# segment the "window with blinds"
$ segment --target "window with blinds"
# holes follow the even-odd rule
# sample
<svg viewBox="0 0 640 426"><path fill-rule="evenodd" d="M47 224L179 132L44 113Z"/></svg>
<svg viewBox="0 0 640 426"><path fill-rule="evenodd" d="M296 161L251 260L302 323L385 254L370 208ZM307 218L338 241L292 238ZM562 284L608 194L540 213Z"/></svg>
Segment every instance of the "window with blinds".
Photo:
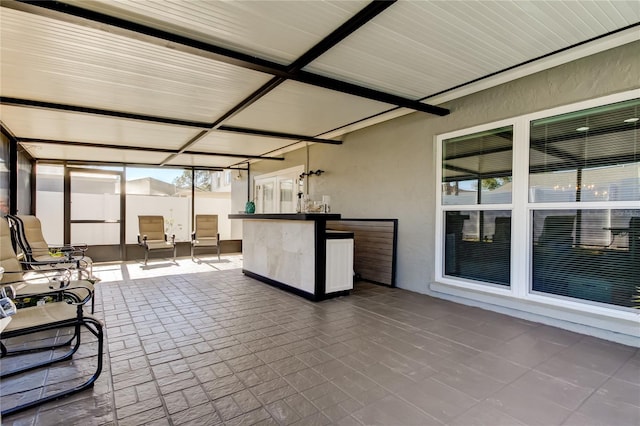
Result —
<svg viewBox="0 0 640 426"><path fill-rule="evenodd" d="M640 274L640 169L640 147L638 136L640 100L634 99L627 101L532 121L530 125L529 188L532 228L532 247L531 290L536 292L625 307L633 307Z"/></svg>
<svg viewBox="0 0 640 426"><path fill-rule="evenodd" d="M448 276L462 278L484 283L510 287L511 265L511 209L505 209L505 205L509 207L512 199L513 126L506 126L490 130L444 140L442 152L442 204L445 208L444 215L444 274Z"/></svg>

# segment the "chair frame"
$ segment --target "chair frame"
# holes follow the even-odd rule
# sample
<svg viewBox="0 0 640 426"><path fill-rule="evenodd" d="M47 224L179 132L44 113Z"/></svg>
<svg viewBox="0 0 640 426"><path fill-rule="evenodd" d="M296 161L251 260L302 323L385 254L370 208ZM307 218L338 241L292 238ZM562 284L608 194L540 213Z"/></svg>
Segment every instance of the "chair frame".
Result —
<svg viewBox="0 0 640 426"><path fill-rule="evenodd" d="M84 291L79 295L76 289L87 289L92 300L91 312L95 312L94 281L77 280L71 281L72 269L67 261L60 259L57 264L48 261L42 262L32 262L20 260L10 243L4 239L12 235L7 222L0 224L0 234L2 238L2 250L0 258L0 263L4 270L0 277L0 285L16 285L17 293L16 299L21 300L26 298L52 296L59 301L68 297L77 302L84 298Z"/></svg>
<svg viewBox="0 0 640 426"><path fill-rule="evenodd" d="M24 366L14 370L1 373L0 380L21 373L48 366L71 359L80 347L82 326L98 339L96 370L87 381L77 386L6 409L1 412L2 416L15 413L55 400L72 395L92 387L101 373L103 364L104 336L102 325L97 319L91 316L84 316L83 305L88 301L86 297L83 301L67 303L76 307L67 309L66 318L58 321L48 322L42 320L41 322L0 332L0 339L5 340L15 337L29 335L35 333L63 328L74 328L73 336L69 341L61 345L51 346L26 350L9 351L3 342L0 342L0 356L4 358L10 356L14 356L38 350L49 350L75 342L68 352L62 355L50 360ZM19 309L11 319L13 321L20 321L20 312L29 309L44 311L51 308L57 304L66 302L55 302L41 306Z"/></svg>
<svg viewBox="0 0 640 426"><path fill-rule="evenodd" d="M196 215L195 222L196 223L194 231L191 234L191 257L192 261L195 261L195 249L197 248L204 247L202 248L216 247L217 253L218 261L220 261L220 236L219 232L216 232L216 244L214 245L204 244L200 245L196 243L200 240L198 240L198 232L197 228L198 216L215 216L217 219L217 215Z"/></svg>
<svg viewBox="0 0 640 426"><path fill-rule="evenodd" d="M92 266L90 261L85 259L85 253L89 247L85 244L53 246L48 246L46 253L41 249L33 249L27 237L26 228L23 220L20 216L7 214L6 217L10 228L14 246L20 249L24 256L25 264L24 264L27 269L39 270L45 268L49 265L54 265L65 264L74 265L76 270L85 272L88 280L92 278ZM59 259L43 260L37 257L48 254L52 250L63 254Z"/></svg>
<svg viewBox="0 0 640 426"><path fill-rule="evenodd" d="M148 256L150 251L163 250L167 250L172 249L173 253L173 261L176 262L176 249L175 234L171 234L171 241L169 242L168 235L164 231L164 217L159 215L138 215L139 223L139 232L140 230L140 219L143 217L151 217L162 218L162 225L163 229L162 232L164 236L164 240L168 245L165 247L155 248L151 248L148 243L149 241L147 234L140 235L140 233L137 237L138 243L144 250L144 265L147 266L148 262Z"/></svg>

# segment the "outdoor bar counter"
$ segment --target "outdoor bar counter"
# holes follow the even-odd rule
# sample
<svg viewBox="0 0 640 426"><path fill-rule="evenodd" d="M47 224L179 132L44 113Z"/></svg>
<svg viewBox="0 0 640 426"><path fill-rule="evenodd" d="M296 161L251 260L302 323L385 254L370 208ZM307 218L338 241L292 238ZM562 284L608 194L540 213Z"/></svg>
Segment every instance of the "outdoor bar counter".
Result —
<svg viewBox="0 0 640 426"><path fill-rule="evenodd" d="M317 301L336 296L348 294L353 287L353 232L347 232L326 230L327 220L339 220L341 216L337 214L309 213L298 214L230 214L229 219L243 219L243 273L263 282L292 292L313 301Z"/></svg>

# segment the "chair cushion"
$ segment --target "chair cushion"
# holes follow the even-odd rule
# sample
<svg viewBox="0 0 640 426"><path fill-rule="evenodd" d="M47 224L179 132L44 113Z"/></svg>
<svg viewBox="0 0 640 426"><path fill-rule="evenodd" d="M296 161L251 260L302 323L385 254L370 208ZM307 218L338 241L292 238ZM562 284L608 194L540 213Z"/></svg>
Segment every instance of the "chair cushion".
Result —
<svg viewBox="0 0 640 426"><path fill-rule="evenodd" d="M193 245L199 247L213 247L218 245L218 238L216 237L200 237L195 240L191 241Z"/></svg>
<svg viewBox="0 0 640 426"><path fill-rule="evenodd" d="M5 283L13 282L22 280L23 273L19 272L23 269L17 257L11 242L11 232L8 223L6 219L0 219L0 265L6 272L4 273L0 282Z"/></svg>
<svg viewBox="0 0 640 426"><path fill-rule="evenodd" d="M53 303L49 303L39 306L30 307L19 309L17 313L12 317L12 321L6 326L4 332L14 331L48 324L66 320L71 320L77 318L77 310L75 306L62 302L57 302ZM95 318L88 314L84 314L84 318Z"/></svg>
<svg viewBox="0 0 640 426"><path fill-rule="evenodd" d="M148 240L160 240L164 241L165 237L164 222L163 216L139 216L139 234L142 236L146 235Z"/></svg>
<svg viewBox="0 0 640 426"><path fill-rule="evenodd" d="M173 248L173 244L169 242L162 240L147 240L147 246L148 250L165 249Z"/></svg>
<svg viewBox="0 0 640 426"><path fill-rule="evenodd" d="M200 240L204 237L210 238L211 237L217 237L218 231L218 215L196 215L196 219L195 234L196 240Z"/></svg>
<svg viewBox="0 0 640 426"><path fill-rule="evenodd" d="M35 252L40 251L49 251L49 246L43 236L41 222L36 216L30 215L18 215L18 218L22 221L24 233L28 244L31 250Z"/></svg>

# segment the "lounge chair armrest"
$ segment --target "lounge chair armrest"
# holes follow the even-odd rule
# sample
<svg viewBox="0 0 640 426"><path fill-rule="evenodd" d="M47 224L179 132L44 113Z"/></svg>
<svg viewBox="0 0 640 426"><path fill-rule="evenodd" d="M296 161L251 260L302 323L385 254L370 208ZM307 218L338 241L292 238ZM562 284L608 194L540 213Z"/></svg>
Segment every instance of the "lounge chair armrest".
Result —
<svg viewBox="0 0 640 426"><path fill-rule="evenodd" d="M193 231L191 234L191 240L194 241L196 240L196 231Z"/></svg>
<svg viewBox="0 0 640 426"><path fill-rule="evenodd" d="M144 235L142 235L142 238L139 234L137 237L139 246L140 245L146 245L146 242L148 238L146 234Z"/></svg>
<svg viewBox="0 0 640 426"><path fill-rule="evenodd" d="M67 303L71 305L78 306L79 310L81 310L83 305L85 305L93 296L93 292L90 288L82 286L77 286L73 287L73 291L80 289L86 290L87 294L85 298L78 302L75 302L71 300L67 299L66 302Z"/></svg>
<svg viewBox="0 0 640 426"><path fill-rule="evenodd" d="M16 297L16 293L15 288L11 285L4 285L0 290L0 297L7 297L13 299Z"/></svg>
<svg viewBox="0 0 640 426"><path fill-rule="evenodd" d="M5 282L4 284L11 284L21 282L25 282L27 283L43 279L46 279L48 282L55 281L59 282L64 281L70 281L72 271L68 268L61 267L57 268L51 268L44 270L28 270L30 271L21 270L17 271L5 270L3 275L20 274L22 278L18 281ZM24 277L25 273L31 276ZM48 265L50 264L45 262L44 265ZM36 274L39 276L32 276Z"/></svg>

